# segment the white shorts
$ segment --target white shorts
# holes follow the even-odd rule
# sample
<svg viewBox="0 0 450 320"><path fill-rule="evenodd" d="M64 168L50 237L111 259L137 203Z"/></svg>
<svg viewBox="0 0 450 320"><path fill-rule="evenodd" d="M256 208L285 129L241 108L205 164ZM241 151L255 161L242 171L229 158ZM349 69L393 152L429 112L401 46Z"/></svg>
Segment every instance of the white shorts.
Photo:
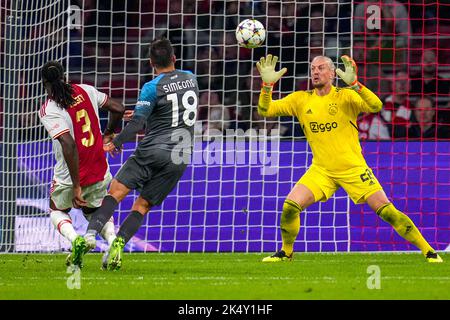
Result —
<svg viewBox="0 0 450 320"><path fill-rule="evenodd" d="M110 183L112 179L112 175L108 172L105 176L104 180L88 186L82 188L82 195L84 199L87 203L87 207L92 208L97 208L101 206L103 199L107 194L107 190ZM52 182L50 198L59 210L63 210L68 209L73 207L72 201L73 197L73 189L71 184L58 184L54 181Z"/></svg>

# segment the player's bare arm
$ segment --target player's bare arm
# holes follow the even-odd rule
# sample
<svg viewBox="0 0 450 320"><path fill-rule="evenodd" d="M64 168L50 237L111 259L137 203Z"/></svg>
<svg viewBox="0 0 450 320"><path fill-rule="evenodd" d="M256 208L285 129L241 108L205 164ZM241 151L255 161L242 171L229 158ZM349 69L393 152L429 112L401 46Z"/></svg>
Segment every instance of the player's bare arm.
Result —
<svg viewBox="0 0 450 320"><path fill-rule="evenodd" d="M72 200L74 208L81 208L87 204L83 198L80 184L79 169L79 160L78 153L75 142L70 133L63 133L58 139L61 145L63 152L64 158L67 164L72 181L73 187L73 200Z"/></svg>
<svg viewBox="0 0 450 320"><path fill-rule="evenodd" d="M119 102L113 99L109 98L108 98L107 102L101 107L109 112L109 119L106 127L104 133L104 135L112 135L122 119L125 111L125 107Z"/></svg>
<svg viewBox="0 0 450 320"><path fill-rule="evenodd" d="M102 107L102 108L109 111L109 119L103 134L103 138L104 150L105 152L109 152L113 157L115 148L111 143L114 137L114 131L118 126L124 116L125 108L122 104L115 100L110 98L109 97L107 101Z"/></svg>

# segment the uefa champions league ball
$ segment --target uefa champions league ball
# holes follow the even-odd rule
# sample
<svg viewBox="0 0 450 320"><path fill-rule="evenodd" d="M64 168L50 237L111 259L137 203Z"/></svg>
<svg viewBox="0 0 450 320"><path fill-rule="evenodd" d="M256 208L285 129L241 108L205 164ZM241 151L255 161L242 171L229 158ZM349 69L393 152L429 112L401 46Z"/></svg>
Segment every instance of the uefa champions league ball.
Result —
<svg viewBox="0 0 450 320"><path fill-rule="evenodd" d="M262 45L265 39L266 33L265 29L262 23L257 20L253 19L246 19L239 23L238 27L236 29L236 37L238 44L242 47L250 49L258 47Z"/></svg>

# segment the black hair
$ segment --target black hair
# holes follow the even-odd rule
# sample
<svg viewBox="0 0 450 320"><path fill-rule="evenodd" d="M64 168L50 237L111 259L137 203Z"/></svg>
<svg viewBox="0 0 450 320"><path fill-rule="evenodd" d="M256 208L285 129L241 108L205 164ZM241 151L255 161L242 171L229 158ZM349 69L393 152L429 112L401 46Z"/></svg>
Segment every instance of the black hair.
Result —
<svg viewBox="0 0 450 320"><path fill-rule="evenodd" d="M51 94L50 98L56 102L60 106L65 109L66 109L76 101L72 96L73 92L73 89L71 85L65 81L64 76L64 71L63 67L59 62L55 61L50 61L45 64L41 69L41 77L44 84L48 83L51 88Z"/></svg>
<svg viewBox="0 0 450 320"><path fill-rule="evenodd" d="M174 55L174 51L171 42L165 38L156 39L151 42L150 47L150 57L153 65L158 68L162 68L169 67L172 63L172 56Z"/></svg>

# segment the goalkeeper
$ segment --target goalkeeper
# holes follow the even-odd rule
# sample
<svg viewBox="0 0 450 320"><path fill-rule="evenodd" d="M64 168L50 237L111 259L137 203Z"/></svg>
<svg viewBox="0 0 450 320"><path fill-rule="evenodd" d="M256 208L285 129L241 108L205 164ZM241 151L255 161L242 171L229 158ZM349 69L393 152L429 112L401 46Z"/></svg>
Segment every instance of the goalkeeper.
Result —
<svg viewBox="0 0 450 320"><path fill-rule="evenodd" d="M356 122L357 116L362 112L376 113L382 109L382 103L376 95L358 81L356 64L353 59L345 55L341 57L345 67L345 72L335 67L331 59L324 56L316 56L311 63L311 79L314 91L297 91L279 100L272 100L272 91L274 85L288 69L274 70L278 57L268 55L256 64L263 82L258 105L258 113L263 117L286 116L294 116L298 119L311 148L313 155L312 164L288 195L284 203L281 218L282 249L271 256L264 258L263 262L275 262L291 260L293 255L293 245L299 232L300 224L300 212L317 201L325 201L333 195L339 187L343 187L355 204L367 203L379 217L390 224L398 234L420 249L428 262L442 262L441 258L427 242L409 217L395 208L388 199L382 187L367 164L362 155ZM336 73L350 88L339 88L332 85Z"/></svg>

